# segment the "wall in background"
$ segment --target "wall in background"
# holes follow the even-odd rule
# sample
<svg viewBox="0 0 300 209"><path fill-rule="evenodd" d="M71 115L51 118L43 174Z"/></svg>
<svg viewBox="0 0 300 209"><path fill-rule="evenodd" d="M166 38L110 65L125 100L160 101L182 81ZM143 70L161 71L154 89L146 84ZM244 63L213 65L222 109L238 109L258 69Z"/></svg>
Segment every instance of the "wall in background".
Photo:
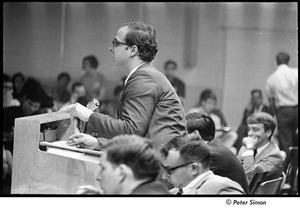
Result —
<svg viewBox="0 0 300 209"><path fill-rule="evenodd" d="M11 75L17 72L22 72L27 76L37 77L45 85L54 85L58 74L64 70L71 74L73 81L77 80L82 74L81 66L82 58L87 55L94 54L99 58L100 64L98 70L103 72L109 81L108 92L113 89L114 84L125 74L111 67L111 55L108 48L119 26L125 22L141 20L156 27L159 51L153 63L160 71L164 72L163 65L167 59L175 59L178 63L178 76L185 81L187 88L187 97L184 104L187 111L197 103L201 91L205 88L211 88L216 92L218 99L218 106L222 109L229 124L235 127L239 125L243 111L250 98L250 92L252 88L260 88L264 91L266 78L276 69L275 56L278 51L283 50L291 54L290 66L298 68L297 7L297 3L166 3L162 2L156 3L145 2L127 3L123 2L113 3L68 3L17 2L12 3L4 3L3 14L3 68L5 73ZM196 66L191 68L185 67L186 53L196 53ZM188 15L196 10L198 15ZM187 31L197 35L190 37Z"/></svg>

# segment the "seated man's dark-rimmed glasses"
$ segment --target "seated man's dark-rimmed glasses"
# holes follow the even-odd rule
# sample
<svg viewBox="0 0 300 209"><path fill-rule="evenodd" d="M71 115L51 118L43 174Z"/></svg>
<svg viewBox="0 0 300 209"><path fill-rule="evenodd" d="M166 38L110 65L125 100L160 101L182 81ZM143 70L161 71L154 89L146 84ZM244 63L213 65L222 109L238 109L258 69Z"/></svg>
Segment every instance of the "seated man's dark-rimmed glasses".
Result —
<svg viewBox="0 0 300 209"><path fill-rule="evenodd" d="M162 163L161 165L164 170L168 175L172 175L172 172L177 169L188 165L192 163L195 163L193 162L187 162L189 163L185 163L174 167L169 168L171 167L165 167Z"/></svg>

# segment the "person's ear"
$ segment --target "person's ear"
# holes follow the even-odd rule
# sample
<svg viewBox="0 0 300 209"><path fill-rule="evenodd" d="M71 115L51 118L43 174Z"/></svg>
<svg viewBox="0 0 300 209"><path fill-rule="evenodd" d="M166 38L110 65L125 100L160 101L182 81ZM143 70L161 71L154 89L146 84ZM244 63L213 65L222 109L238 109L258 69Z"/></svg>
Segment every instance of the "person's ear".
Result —
<svg viewBox="0 0 300 209"><path fill-rule="evenodd" d="M124 180L126 179L132 175L132 171L131 170L127 165L123 164L122 164L120 165L119 166L119 170L120 182L126 181Z"/></svg>
<svg viewBox="0 0 300 209"><path fill-rule="evenodd" d="M190 166L190 171L193 177L194 176L198 176L201 170L201 164L199 163L192 163Z"/></svg>
<svg viewBox="0 0 300 209"><path fill-rule="evenodd" d="M192 134L200 137L200 134L198 130L196 130L192 132Z"/></svg>
<svg viewBox="0 0 300 209"><path fill-rule="evenodd" d="M129 57L133 57L137 55L138 55L138 47L136 45L132 45L132 46L128 48L131 50L131 56Z"/></svg>
<svg viewBox="0 0 300 209"><path fill-rule="evenodd" d="M268 130L265 132L268 138L270 139L271 135L272 135L272 131L270 130Z"/></svg>

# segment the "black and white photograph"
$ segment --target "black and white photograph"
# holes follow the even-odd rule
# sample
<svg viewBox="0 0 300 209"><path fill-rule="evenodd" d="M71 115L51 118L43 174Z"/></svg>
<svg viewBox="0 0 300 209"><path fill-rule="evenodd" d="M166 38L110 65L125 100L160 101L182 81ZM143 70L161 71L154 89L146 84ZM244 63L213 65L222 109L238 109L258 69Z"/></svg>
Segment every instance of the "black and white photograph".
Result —
<svg viewBox="0 0 300 209"><path fill-rule="evenodd" d="M19 207L27 203L29 197L46 199L34 207L40 207L54 197L77 208L86 207L85 201L95 205L99 201L107 207L116 204L120 207L158 207L155 200L161 201L173 208L183 208L190 204L203 204L220 208L245 207L273 208L277 206L295 205L300 203L298 185L298 2L3 2L3 102L2 173L0 195L4 205L14 204L14 197L19 197Z"/></svg>

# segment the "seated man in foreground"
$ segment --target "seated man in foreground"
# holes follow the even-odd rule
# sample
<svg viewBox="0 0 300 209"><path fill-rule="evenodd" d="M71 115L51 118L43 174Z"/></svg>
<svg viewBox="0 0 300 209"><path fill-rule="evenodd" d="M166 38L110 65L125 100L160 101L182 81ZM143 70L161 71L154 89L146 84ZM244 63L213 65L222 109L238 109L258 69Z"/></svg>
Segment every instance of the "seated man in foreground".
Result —
<svg viewBox="0 0 300 209"><path fill-rule="evenodd" d="M247 118L248 133L248 137L243 138L243 145L238 153L238 157L242 164L244 168L247 177L250 182L255 172L262 172L269 171L267 179L273 179L280 176L282 171L282 158L279 147L275 143L271 141L271 138L275 129L276 124L274 118L270 114L263 112L258 112L251 115Z"/></svg>
<svg viewBox="0 0 300 209"><path fill-rule="evenodd" d="M249 191L247 179L242 165L237 156L232 153L228 148L224 146L216 140L214 139L215 135L215 125L213 120L208 114L199 112L190 113L186 116L187 122L187 129L189 134L200 134L200 136L208 146L211 151L211 155L209 164L209 168L214 174L229 178L234 181L240 184L246 193L248 194Z"/></svg>
<svg viewBox="0 0 300 209"><path fill-rule="evenodd" d="M152 144L147 140L141 137L134 135L121 135L115 137L106 144L104 145L103 152L100 158L99 166L101 167L100 171L97 177L102 191L98 190L92 186L87 185L79 187L76 194L145 194L170 194L164 184L156 180L160 171L160 161L159 154L152 148Z"/></svg>
<svg viewBox="0 0 300 209"><path fill-rule="evenodd" d="M204 195L227 194L238 194L242 195L246 193L237 182L233 181L226 177L222 177L214 174L209 168L209 163L211 152L207 144L197 135L186 135L174 139L169 142L161 149L162 159L162 166L164 169L164 173L162 177L174 185L175 188L169 191L173 194L199 194Z"/></svg>

